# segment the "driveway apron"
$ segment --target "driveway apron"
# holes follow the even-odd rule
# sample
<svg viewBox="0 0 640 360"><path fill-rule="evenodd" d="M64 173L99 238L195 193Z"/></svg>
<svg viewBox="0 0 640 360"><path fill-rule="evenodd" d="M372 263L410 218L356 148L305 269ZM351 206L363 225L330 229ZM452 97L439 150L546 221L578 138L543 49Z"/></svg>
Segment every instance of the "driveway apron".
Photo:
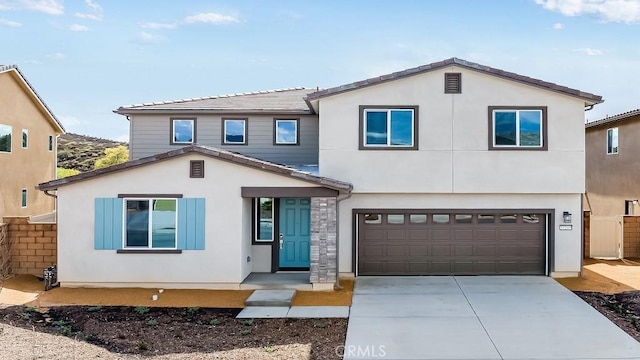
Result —
<svg viewBox="0 0 640 360"><path fill-rule="evenodd" d="M344 350L344 359L640 359L640 344L581 299L549 277L533 276L432 276L428 277L357 277Z"/></svg>

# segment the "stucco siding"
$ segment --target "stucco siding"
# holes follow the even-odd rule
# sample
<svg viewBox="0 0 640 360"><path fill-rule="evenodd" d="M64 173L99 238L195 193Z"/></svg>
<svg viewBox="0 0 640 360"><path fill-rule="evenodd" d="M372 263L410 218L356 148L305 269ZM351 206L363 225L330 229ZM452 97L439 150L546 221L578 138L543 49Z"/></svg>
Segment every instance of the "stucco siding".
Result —
<svg viewBox="0 0 640 360"><path fill-rule="evenodd" d="M196 142L201 145L216 147L277 163L303 165L318 164L318 117L313 115L298 116L284 115L234 115L229 116L211 115L184 115L185 118L197 117L197 129ZM130 149L131 160L157 154L177 148L180 145L170 145L170 117L181 117L180 113L173 115L137 115L131 116L130 123L131 134ZM299 145L273 145L273 126L274 118L300 118ZM222 119L228 118L248 118L248 145L222 145Z"/></svg>
<svg viewBox="0 0 640 360"><path fill-rule="evenodd" d="M132 284L139 286L158 286L163 284L174 287L194 287L201 288L214 287L221 284L227 287L237 286L252 269L253 264L247 261L247 256L252 256L250 217L251 200L241 198L241 186L278 186L299 187L310 186L309 183L199 155L188 155L141 167L63 186L58 189L59 210L58 239L59 279L63 286L98 284L102 286ZM94 250L94 197L114 197L127 194L181 194L187 198L206 198L205 209L206 213L205 250L185 250L180 254L118 254L113 250ZM205 159L205 179L189 179L189 160Z"/></svg>
<svg viewBox="0 0 640 360"><path fill-rule="evenodd" d="M640 116L630 119L606 125L586 129L586 188L588 202L593 216L612 216L625 214L625 200L635 200L640 199L640 149ZM607 129L618 127L618 154L607 154ZM636 215L640 214L640 207L636 206Z"/></svg>
<svg viewBox="0 0 640 360"><path fill-rule="evenodd" d="M54 211L54 199L35 189L36 184L55 179L56 173L56 159L55 138L57 131L36 104L34 100L16 80L10 72L0 73L0 124L12 126L12 153L0 152L0 208L0 216L21 216L42 214ZM27 208L21 208L21 189L27 189ZM22 129L28 130L28 148L22 148ZM54 147L52 152L48 150L49 136L54 136Z"/></svg>
<svg viewBox="0 0 640 360"><path fill-rule="evenodd" d="M453 66L448 68L397 80L320 99L320 131L319 162L321 174L353 183L355 192L392 193L416 192L427 193L582 193L584 189L584 102L578 99ZM548 113L548 151L489 151L488 106L546 106ZM359 150L359 105L419 106L418 150ZM462 72L462 94L445 94L443 90L445 72Z"/></svg>
<svg viewBox="0 0 640 360"><path fill-rule="evenodd" d="M354 222L353 209L441 209L444 213L448 209L531 209L534 214L536 209L555 209L555 226L552 230L554 238L552 274L556 276L577 275L581 268L582 229L581 210L581 194L501 194L355 194L350 198L340 202L339 221L339 271L343 273L353 272L353 258L355 249L353 245L354 233ZM573 229L569 231L560 231L558 225L563 224L562 215L565 210L571 213Z"/></svg>

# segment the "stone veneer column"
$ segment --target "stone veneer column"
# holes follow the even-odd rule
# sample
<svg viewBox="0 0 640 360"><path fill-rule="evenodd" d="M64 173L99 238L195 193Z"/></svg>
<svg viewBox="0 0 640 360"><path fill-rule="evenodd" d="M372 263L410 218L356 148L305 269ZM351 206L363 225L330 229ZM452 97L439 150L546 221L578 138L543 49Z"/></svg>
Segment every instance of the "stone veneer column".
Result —
<svg viewBox="0 0 640 360"><path fill-rule="evenodd" d="M336 209L337 204L335 197L316 197L311 199L311 237L310 282L313 284L331 284L335 283L337 277L336 248L337 226Z"/></svg>

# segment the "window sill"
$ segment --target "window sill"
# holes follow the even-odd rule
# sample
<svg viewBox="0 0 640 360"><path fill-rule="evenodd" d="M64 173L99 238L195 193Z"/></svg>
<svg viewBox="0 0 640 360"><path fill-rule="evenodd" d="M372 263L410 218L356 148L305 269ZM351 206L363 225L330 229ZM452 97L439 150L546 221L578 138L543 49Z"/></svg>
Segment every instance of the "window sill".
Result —
<svg viewBox="0 0 640 360"><path fill-rule="evenodd" d="M151 249L147 250L139 249L118 249L116 254L181 254L183 250L177 249L164 250L156 249Z"/></svg>

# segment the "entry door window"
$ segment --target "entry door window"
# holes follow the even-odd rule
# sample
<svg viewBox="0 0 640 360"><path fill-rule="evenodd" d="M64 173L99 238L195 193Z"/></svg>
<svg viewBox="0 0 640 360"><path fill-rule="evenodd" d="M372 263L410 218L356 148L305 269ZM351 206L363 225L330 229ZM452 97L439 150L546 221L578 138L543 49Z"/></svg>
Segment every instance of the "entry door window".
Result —
<svg viewBox="0 0 640 360"><path fill-rule="evenodd" d="M256 218L255 230L256 228L255 241L258 242L272 242L274 237L273 228L274 211L273 206L273 198L257 198L255 209L256 213L255 220Z"/></svg>

